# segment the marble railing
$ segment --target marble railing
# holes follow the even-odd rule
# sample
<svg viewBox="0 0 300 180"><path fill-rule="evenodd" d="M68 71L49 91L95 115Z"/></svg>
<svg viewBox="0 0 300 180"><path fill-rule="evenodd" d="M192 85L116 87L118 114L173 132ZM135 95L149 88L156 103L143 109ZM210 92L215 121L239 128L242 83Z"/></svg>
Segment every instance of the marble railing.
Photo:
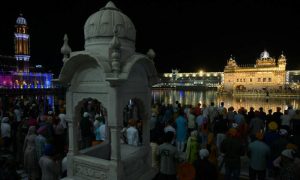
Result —
<svg viewBox="0 0 300 180"><path fill-rule="evenodd" d="M76 179L95 180L108 180L110 175L109 174L110 166L110 161L93 157L84 155L73 156L73 170L75 178Z"/></svg>

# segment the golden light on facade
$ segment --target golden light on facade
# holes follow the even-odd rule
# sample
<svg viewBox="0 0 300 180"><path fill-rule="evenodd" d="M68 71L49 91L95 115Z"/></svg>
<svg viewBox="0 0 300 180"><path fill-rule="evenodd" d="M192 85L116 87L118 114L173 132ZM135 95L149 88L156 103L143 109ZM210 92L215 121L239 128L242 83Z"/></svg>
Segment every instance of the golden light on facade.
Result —
<svg viewBox="0 0 300 180"><path fill-rule="evenodd" d="M196 74L194 73L191 75L194 77L196 77Z"/></svg>
<svg viewBox="0 0 300 180"><path fill-rule="evenodd" d="M282 56L278 59L270 57L268 51L262 52L260 58L256 59L256 64L252 65L253 66L238 65L234 59L229 59L225 67L223 76L224 88L226 91L239 90L248 91L255 90L262 90L267 88L273 90L280 90L280 88L284 87L286 80L287 82L286 69L286 60L284 56Z"/></svg>

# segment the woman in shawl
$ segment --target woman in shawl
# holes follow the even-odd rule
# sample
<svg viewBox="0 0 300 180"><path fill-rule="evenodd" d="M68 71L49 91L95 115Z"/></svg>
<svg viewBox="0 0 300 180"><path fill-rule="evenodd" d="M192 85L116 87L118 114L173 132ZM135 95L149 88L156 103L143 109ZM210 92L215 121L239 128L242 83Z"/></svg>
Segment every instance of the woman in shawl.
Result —
<svg viewBox="0 0 300 180"><path fill-rule="evenodd" d="M46 137L47 131L47 125L44 125L40 127L37 131L38 135L35 139L35 143L37 155L37 159L39 160L42 155L43 155L45 146L47 141Z"/></svg>
<svg viewBox="0 0 300 180"><path fill-rule="evenodd" d="M198 134L197 130L195 130L191 132L191 136L188 139L186 150L186 161L190 163L194 163L195 159L196 161L198 156L199 145L197 136Z"/></svg>
<svg viewBox="0 0 300 180"><path fill-rule="evenodd" d="M208 136L208 141L206 147L206 148L209 152L209 155L208 160L213 164L216 166L218 165L218 159L217 161L218 153L218 149L215 143L214 142L214 135L213 133L209 133Z"/></svg>
<svg viewBox="0 0 300 180"><path fill-rule="evenodd" d="M31 180L35 180L39 178L39 167L37 157L35 142L36 135L35 133L36 129L35 126L30 126L26 137L25 136L24 148L23 146L24 154L24 167L28 174L28 179Z"/></svg>

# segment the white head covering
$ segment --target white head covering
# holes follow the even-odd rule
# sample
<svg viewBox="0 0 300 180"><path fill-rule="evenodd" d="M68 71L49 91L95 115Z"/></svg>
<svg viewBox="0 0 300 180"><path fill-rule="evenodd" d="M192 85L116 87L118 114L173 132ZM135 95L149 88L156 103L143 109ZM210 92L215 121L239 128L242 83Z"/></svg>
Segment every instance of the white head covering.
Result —
<svg viewBox="0 0 300 180"><path fill-rule="evenodd" d="M199 131L195 130L191 132L191 136L193 137L197 137L198 133L198 132Z"/></svg>
<svg viewBox="0 0 300 180"><path fill-rule="evenodd" d="M235 128L239 127L238 126L238 124L236 123L232 123L232 127Z"/></svg>
<svg viewBox="0 0 300 180"><path fill-rule="evenodd" d="M279 132L280 135L283 136L287 135L288 133L289 132L285 129L280 129Z"/></svg>
<svg viewBox="0 0 300 180"><path fill-rule="evenodd" d="M96 119L100 117L100 114L96 114L95 116L95 120Z"/></svg>
<svg viewBox="0 0 300 180"><path fill-rule="evenodd" d="M94 128L98 128L100 126L100 122L97 120L95 120L94 123Z"/></svg>
<svg viewBox="0 0 300 180"><path fill-rule="evenodd" d="M61 120L65 120L65 117L66 115L62 113L61 112L58 116L59 119Z"/></svg>
<svg viewBox="0 0 300 180"><path fill-rule="evenodd" d="M66 115L62 113L61 112L58 116L58 117L60 120L60 122L59 122L63 128L67 128L66 121L65 117Z"/></svg>
<svg viewBox="0 0 300 180"><path fill-rule="evenodd" d="M208 150L204 148L203 150L202 148L199 152L199 155L201 159L203 159L209 156L209 151Z"/></svg>
<svg viewBox="0 0 300 180"><path fill-rule="evenodd" d="M286 149L282 151L281 154L282 155L290 159L294 159L294 157L295 151L292 149Z"/></svg>
<svg viewBox="0 0 300 180"><path fill-rule="evenodd" d="M8 123L9 122L9 118L7 117L3 117L2 119L2 123Z"/></svg>
<svg viewBox="0 0 300 180"><path fill-rule="evenodd" d="M88 112L84 112L83 116L84 118L89 117L89 113Z"/></svg>

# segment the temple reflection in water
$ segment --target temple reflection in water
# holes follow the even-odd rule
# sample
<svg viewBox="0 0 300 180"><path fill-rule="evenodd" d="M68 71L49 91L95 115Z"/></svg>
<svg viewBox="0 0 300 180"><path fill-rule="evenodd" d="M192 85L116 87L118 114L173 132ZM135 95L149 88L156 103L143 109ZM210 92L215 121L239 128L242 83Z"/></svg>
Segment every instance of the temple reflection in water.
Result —
<svg viewBox="0 0 300 180"><path fill-rule="evenodd" d="M276 109L276 107L281 107L282 109L286 109L288 105L292 105L294 109L299 109L300 98L276 97L268 97L270 98L262 97L236 97L225 95L222 96L217 94L217 91L212 90L202 91L189 91L171 90L173 89L165 90L160 90L152 90L152 96L153 102L163 102L166 104L173 104L177 100L183 105L195 105L200 102L201 104L205 104L209 105L211 101L216 103L214 104L220 104L220 102L224 101L227 108L232 106L236 109L243 107L249 110L253 106L256 110L260 107L263 107L265 112L271 108L274 112Z"/></svg>

